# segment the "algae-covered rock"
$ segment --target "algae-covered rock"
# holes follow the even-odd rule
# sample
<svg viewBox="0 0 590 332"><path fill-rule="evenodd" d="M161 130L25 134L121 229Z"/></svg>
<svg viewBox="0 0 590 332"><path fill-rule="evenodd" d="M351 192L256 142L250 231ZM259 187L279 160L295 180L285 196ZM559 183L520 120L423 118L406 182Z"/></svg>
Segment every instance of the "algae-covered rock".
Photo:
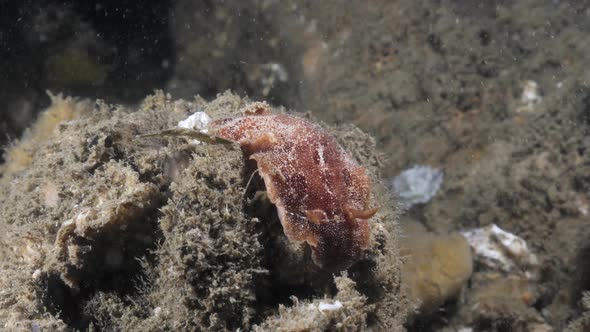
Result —
<svg viewBox="0 0 590 332"><path fill-rule="evenodd" d="M584 292L582 300L582 306L584 310L582 315L578 318L568 324L567 328L563 331L570 332L579 332L586 331L590 329L590 292Z"/></svg>
<svg viewBox="0 0 590 332"><path fill-rule="evenodd" d="M9 175L14 172L22 171L32 162L33 155L43 142L53 135L55 129L61 122L74 120L89 114L91 107L90 103L69 97L65 98L61 95L54 95L48 92L51 99L52 103L39 117L32 127L26 131L21 140L8 150L5 157L6 163L0 166L0 173L6 173Z"/></svg>
<svg viewBox="0 0 590 332"><path fill-rule="evenodd" d="M318 299L311 301L304 301L300 302L296 297L292 298L294 305L288 308L280 304L278 315L268 318L263 324L255 327L255 331L279 331L283 332L292 331L321 331L331 329L349 331L363 330L367 328L366 317L368 310L367 298L361 295L355 288L355 283L346 276L335 278L336 285L339 291L333 299Z"/></svg>
<svg viewBox="0 0 590 332"><path fill-rule="evenodd" d="M397 241L396 213L385 188L376 181L372 195L381 209L372 220L371 244L360 261L348 270L348 276L337 278L313 265L307 252L293 253L279 223L275 210L262 193L261 181L250 180L242 152L237 145L195 144L192 139L159 135L196 111L204 112L215 119L236 115L249 101L227 93L210 102L197 98L192 101L176 100L160 92L148 97L136 108L56 97L52 105L28 134L7 152L9 156L26 147L27 162L8 158L0 185L0 259L3 271L0 281L0 319L8 329L131 331L182 330L204 331L257 330L293 330L300 326L315 330L401 329L408 308L400 290L400 258ZM349 126L329 129L358 162L367 166L375 180L380 159L374 152L374 140L357 129ZM70 116L52 116L55 112Z"/></svg>
<svg viewBox="0 0 590 332"><path fill-rule="evenodd" d="M48 262L47 271L59 271L61 280L71 288L76 289L80 287L80 283L102 278L99 274L108 274L113 271L132 270L138 269L135 257L143 252L128 252L156 243L157 237L154 221L146 217L153 212L163 198L156 185L149 183L140 183L138 174L131 169L113 161L109 161L102 169L96 171L89 185L96 189L96 196L86 199L75 208L73 218L62 223L56 236L52 258Z"/></svg>
<svg viewBox="0 0 590 332"><path fill-rule="evenodd" d="M547 317L536 311L534 307L538 299L539 290L538 285L526 278L515 274L509 275L496 272L481 272L474 275L465 296L465 305L460 307L457 314L463 322L475 327L488 325L492 329L500 329L505 326L510 326L516 331L547 331Z"/></svg>

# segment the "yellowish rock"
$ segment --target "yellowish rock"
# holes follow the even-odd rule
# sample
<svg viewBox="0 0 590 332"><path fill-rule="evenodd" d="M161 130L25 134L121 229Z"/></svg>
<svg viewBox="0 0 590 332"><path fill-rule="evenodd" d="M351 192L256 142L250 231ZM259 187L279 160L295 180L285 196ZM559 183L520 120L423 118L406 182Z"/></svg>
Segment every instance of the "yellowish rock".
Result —
<svg viewBox="0 0 590 332"><path fill-rule="evenodd" d="M404 253L409 258L404 265L402 277L410 296L415 302L420 313L427 313L434 310L447 300L457 295L465 283L471 276L473 269L473 261L469 245L465 238L459 234L453 234L441 236L415 230L407 231L407 236L404 242Z"/></svg>

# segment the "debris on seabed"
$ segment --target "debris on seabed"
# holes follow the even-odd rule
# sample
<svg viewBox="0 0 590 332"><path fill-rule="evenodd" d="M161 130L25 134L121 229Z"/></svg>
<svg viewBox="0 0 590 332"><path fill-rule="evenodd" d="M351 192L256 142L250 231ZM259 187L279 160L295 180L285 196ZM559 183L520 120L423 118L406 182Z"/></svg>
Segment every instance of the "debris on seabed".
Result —
<svg viewBox="0 0 590 332"><path fill-rule="evenodd" d="M536 255L532 253L523 239L500 228L494 224L485 227L461 232L462 235L466 238L473 250L477 261L484 265L494 269L499 269L506 272L517 270L524 272L525 276L530 279L537 278L536 271L539 265L539 261Z"/></svg>
<svg viewBox="0 0 590 332"><path fill-rule="evenodd" d="M417 165L405 170L392 180L392 185L393 189L398 195L401 203L403 207L409 208L416 204L428 202L439 190L443 180L443 173L441 170L433 168L429 166Z"/></svg>
<svg viewBox="0 0 590 332"><path fill-rule="evenodd" d="M539 91L539 86L537 82L531 80L527 80L522 83L522 92L520 100L521 105L515 110L519 113L530 112L534 111L534 107L542 101L541 95Z"/></svg>
<svg viewBox="0 0 590 332"><path fill-rule="evenodd" d="M208 133L208 125L211 119L205 112L195 112L185 119L178 122L178 127L181 128L190 129L198 131L202 133ZM193 144L200 144L200 140L194 139L190 141Z"/></svg>
<svg viewBox="0 0 590 332"><path fill-rule="evenodd" d="M320 302L318 305L318 308L320 312L327 311L332 311L341 309L343 305L342 304L341 302L337 300L333 303Z"/></svg>
<svg viewBox="0 0 590 332"><path fill-rule="evenodd" d="M207 127L211 119L205 112L195 112L187 118L183 120L178 123L178 127L182 128L191 129L197 130L206 133L207 131Z"/></svg>

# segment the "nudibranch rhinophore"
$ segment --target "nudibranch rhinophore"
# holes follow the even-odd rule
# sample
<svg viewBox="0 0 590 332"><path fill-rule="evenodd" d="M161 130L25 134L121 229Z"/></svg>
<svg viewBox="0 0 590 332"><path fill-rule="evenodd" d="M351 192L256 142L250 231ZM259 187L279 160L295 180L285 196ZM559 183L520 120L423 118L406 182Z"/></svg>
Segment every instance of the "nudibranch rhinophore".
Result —
<svg viewBox="0 0 590 332"><path fill-rule="evenodd" d="M246 157L256 162L259 174L264 182L269 199L275 205L285 234L290 241L305 242L310 246L314 263L323 268L331 270L347 268L360 256L361 250L369 246L370 234L369 219L377 212L377 208L370 208L371 181L365 168L358 165L337 142L334 138L318 125L297 116L285 114L272 114L267 103L255 102L246 107L243 111L244 116L214 121L209 128L212 135L239 143Z"/></svg>

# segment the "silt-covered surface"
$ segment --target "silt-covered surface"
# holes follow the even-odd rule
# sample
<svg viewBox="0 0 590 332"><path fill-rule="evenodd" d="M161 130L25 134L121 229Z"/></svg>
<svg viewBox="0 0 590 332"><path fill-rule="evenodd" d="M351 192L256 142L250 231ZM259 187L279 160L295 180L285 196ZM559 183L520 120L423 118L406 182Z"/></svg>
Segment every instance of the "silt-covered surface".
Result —
<svg viewBox="0 0 590 332"><path fill-rule="evenodd" d="M104 331L217 330L253 329L263 331L323 330L329 328L352 330L375 328L400 329L406 311L400 289L400 256L398 252L396 214L386 190L376 185L373 196L382 209L373 219L371 244L361 260L344 275L334 275L315 267L305 246L294 249L283 233L274 208L261 191L245 189L249 178L242 153L237 145L194 144L182 137L145 136L169 129L195 111L202 111L214 118L236 115L248 102L228 92L209 103L198 98L192 101L172 100L162 92L146 98L138 109L54 97L54 105L45 112L52 115L70 106L79 117L55 125L41 142L35 134L27 135L12 150L20 151L7 160L1 188L2 234L0 243L3 271L0 286L3 290L0 313L4 328L54 330L92 329ZM330 129L356 160L376 172L379 161L371 138L356 128ZM340 306L336 310L319 310L335 303ZM10 167L11 163L20 163L16 169Z"/></svg>

